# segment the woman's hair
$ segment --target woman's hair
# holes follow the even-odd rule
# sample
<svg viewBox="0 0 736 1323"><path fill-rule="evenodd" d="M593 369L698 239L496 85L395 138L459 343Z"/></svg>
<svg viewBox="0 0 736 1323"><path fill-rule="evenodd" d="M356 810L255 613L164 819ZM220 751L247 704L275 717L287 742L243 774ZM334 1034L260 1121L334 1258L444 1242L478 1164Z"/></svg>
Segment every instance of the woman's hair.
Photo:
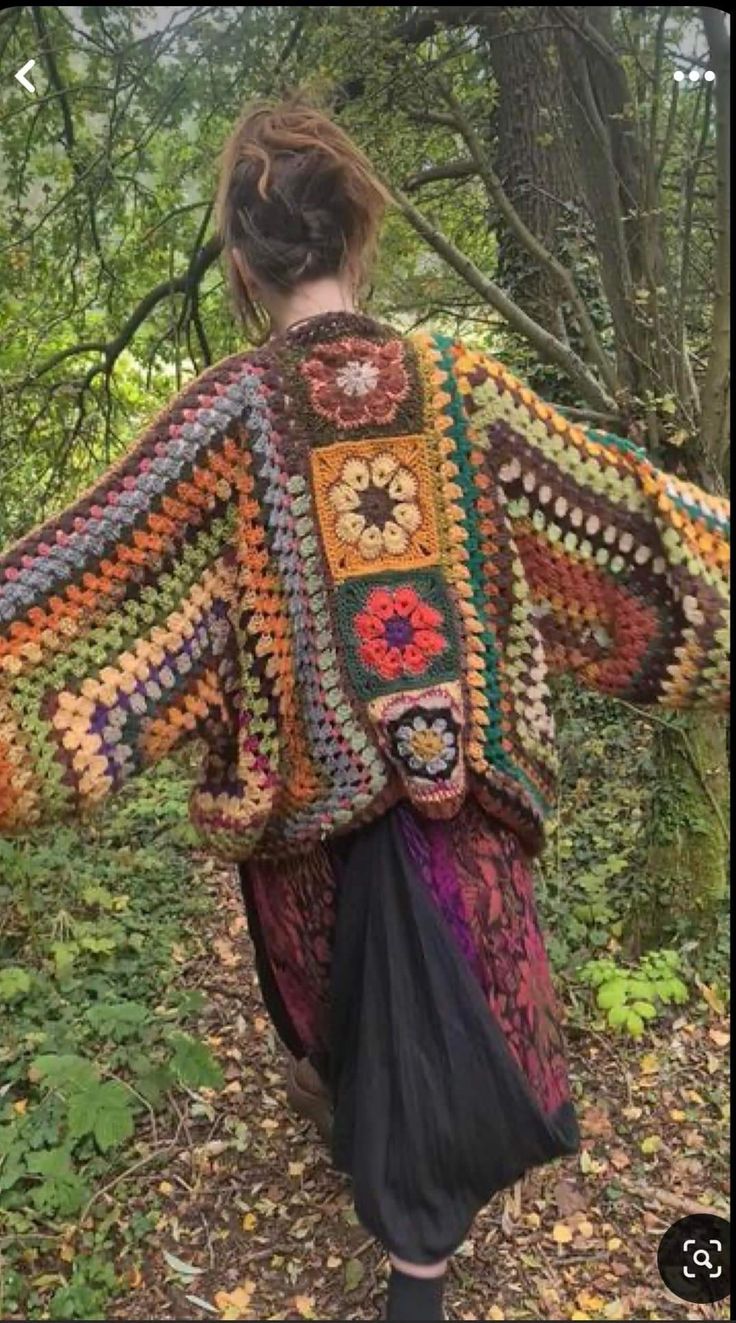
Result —
<svg viewBox="0 0 736 1323"><path fill-rule="evenodd" d="M228 277L236 308L249 332L257 339L262 338L268 321L245 287L233 259L233 250L239 251L253 275L265 285L285 292L303 281L348 271L357 286L364 281L373 256L381 221L390 195L374 175L366 159L349 137L302 93L296 93L281 102L260 102L246 109L226 143L221 159L216 214Z"/></svg>

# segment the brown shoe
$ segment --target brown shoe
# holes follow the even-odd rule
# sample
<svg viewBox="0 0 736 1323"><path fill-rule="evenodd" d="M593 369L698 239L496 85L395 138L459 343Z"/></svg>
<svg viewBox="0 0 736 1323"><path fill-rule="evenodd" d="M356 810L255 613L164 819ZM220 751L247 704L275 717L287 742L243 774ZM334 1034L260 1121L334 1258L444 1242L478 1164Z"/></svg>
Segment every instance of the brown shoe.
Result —
<svg viewBox="0 0 736 1323"><path fill-rule="evenodd" d="M300 1115L313 1122L324 1142L330 1144L332 1129L332 1110L329 1092L319 1075L306 1057L298 1061L291 1059L287 1073L286 1084L287 1099L294 1110Z"/></svg>

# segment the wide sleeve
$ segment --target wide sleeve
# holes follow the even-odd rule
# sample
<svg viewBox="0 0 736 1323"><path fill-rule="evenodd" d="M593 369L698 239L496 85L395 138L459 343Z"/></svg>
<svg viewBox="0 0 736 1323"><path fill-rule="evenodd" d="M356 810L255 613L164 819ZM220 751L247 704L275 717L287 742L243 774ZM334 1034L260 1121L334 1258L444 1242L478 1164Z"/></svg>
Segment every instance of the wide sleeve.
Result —
<svg viewBox="0 0 736 1323"><path fill-rule="evenodd" d="M730 605L730 502L658 469L640 447L613 435L583 430L569 422L487 355L459 348L457 355L458 381L473 441L511 531L519 576L530 596L551 672L571 672L587 687L640 704L657 704L677 709L700 705L727 711L730 697L729 647Z"/></svg>
<svg viewBox="0 0 736 1323"><path fill-rule="evenodd" d="M239 643L235 626L237 599L237 512L243 450L236 360L228 360L200 376L150 425L126 455L70 507L0 555L0 832L12 833L85 811L122 786L128 778L195 736L216 747L233 721L232 707L238 683Z"/></svg>

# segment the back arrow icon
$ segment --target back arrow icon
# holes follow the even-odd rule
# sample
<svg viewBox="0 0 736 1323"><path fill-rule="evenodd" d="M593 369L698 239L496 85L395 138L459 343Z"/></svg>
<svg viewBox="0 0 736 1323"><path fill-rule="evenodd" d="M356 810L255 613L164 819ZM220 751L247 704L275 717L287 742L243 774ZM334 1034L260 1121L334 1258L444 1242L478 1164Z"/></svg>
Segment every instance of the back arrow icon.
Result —
<svg viewBox="0 0 736 1323"><path fill-rule="evenodd" d="M27 91L35 94L35 86L24 76L35 66L35 60L31 59L15 74L16 78Z"/></svg>

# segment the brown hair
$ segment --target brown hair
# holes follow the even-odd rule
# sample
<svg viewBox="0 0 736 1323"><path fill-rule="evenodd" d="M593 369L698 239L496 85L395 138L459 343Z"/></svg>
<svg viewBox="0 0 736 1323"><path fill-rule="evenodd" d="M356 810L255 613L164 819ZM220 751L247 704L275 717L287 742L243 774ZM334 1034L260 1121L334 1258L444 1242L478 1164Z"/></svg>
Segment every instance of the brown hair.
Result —
<svg viewBox="0 0 736 1323"><path fill-rule="evenodd" d="M237 310L251 336L261 340L267 331L267 317L247 291L233 259L233 250L238 250L257 279L275 288L288 291L302 280L348 271L358 285L366 278L389 194L374 175L364 155L343 131L303 93L297 92L281 102L259 102L246 110L227 141L221 158L216 215L229 282Z"/></svg>

